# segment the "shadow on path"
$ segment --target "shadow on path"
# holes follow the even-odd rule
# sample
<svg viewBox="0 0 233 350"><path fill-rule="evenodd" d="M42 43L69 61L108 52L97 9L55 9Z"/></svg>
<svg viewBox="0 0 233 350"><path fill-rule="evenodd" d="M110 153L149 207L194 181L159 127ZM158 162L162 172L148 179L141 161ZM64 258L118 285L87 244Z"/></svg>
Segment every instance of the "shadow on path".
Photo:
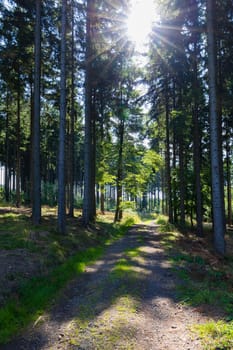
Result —
<svg viewBox="0 0 233 350"><path fill-rule="evenodd" d="M189 324L205 321L198 313L194 313L192 309L187 309L178 304L175 291L175 286L178 281L173 273L167 257L160 244L161 237L156 231L156 226L135 225L123 238L108 247L102 259L87 268L85 273L74 280L68 285L57 305L35 326L17 339L0 348L4 350L14 350L63 349L90 350L101 349L105 350L118 349L157 349L196 350L201 349L197 340L191 341L189 336L184 335L184 331Z"/></svg>

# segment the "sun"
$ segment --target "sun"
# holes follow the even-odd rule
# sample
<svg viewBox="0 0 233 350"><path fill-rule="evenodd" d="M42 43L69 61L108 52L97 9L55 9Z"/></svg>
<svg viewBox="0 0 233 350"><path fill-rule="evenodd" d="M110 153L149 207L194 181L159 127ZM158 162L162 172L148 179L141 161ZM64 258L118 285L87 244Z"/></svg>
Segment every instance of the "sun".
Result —
<svg viewBox="0 0 233 350"><path fill-rule="evenodd" d="M128 36L131 41L135 44L136 48L140 51L143 47L147 43L149 35L151 31L153 23L157 16L156 11L155 0L131 0L130 10L127 22L127 26Z"/></svg>

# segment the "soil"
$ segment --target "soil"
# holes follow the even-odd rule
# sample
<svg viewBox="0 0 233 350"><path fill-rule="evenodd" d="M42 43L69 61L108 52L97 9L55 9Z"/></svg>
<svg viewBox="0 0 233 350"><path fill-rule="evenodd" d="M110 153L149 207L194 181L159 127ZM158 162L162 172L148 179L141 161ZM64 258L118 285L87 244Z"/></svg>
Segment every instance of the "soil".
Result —
<svg viewBox="0 0 233 350"><path fill-rule="evenodd" d="M201 350L202 346L196 334L190 330L193 325L207 322L211 317L208 312L183 305L178 302L175 288L178 283L182 283L175 275L169 262L169 258L160 243L160 236L155 225L136 225L130 229L127 235L107 248L103 258L87 268L84 274L72 281L63 292L59 300L53 307L48 314L42 316L22 335L8 344L2 346L1 350L31 350L44 349L101 350L115 350L120 349L131 350Z"/></svg>

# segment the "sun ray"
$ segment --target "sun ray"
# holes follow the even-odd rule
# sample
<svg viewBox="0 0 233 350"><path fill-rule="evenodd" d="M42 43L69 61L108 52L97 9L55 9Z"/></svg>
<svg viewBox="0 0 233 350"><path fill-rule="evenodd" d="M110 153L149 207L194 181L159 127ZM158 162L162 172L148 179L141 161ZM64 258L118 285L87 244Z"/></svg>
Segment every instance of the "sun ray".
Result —
<svg viewBox="0 0 233 350"><path fill-rule="evenodd" d="M149 35L151 32L153 24L156 18L156 9L155 4L153 0L132 0L129 14L127 22L128 32L128 36L130 40L134 43L137 50L142 51L144 46L148 41Z"/></svg>

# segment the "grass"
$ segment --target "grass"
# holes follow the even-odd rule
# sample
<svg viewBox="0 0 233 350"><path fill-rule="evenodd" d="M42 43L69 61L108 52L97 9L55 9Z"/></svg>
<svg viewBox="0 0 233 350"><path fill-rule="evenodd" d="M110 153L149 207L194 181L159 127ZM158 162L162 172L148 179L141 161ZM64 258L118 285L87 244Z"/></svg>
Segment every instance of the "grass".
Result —
<svg viewBox="0 0 233 350"><path fill-rule="evenodd" d="M0 310L0 344L8 341L31 322L35 322L52 304L67 283L73 278L84 271L86 266L96 260L103 254L104 248L115 240L123 236L130 226L134 224L136 217L127 216L123 222L118 224L112 224L109 217L105 216L102 220L99 218L97 224L89 230L84 230L79 227L79 232L77 232L77 222L72 222L70 226L68 235L62 237L55 234L53 229L46 236L41 238L46 246L47 258L46 262L50 267L48 274L22 281L20 286L15 294L9 298ZM1 230L5 233L0 233L0 248L7 247L11 249L22 247L30 250L29 229L31 221L16 215L7 215L7 220L2 214L0 220L3 225ZM40 230L47 230L51 229L51 221L46 219ZM32 243L32 248L36 250L41 248L41 240L38 248L36 243ZM19 239L15 242L15 236ZM80 248L77 254L77 247ZM76 250L76 254L72 253ZM69 256L69 251L72 256Z"/></svg>
<svg viewBox="0 0 233 350"><path fill-rule="evenodd" d="M204 325L199 325L195 326L196 331L198 332L200 337L203 341L204 347L204 349L209 350L217 350L215 349L224 350L232 350L233 348L233 322L231 322L227 323L223 321L218 321L220 322L210 322Z"/></svg>
<svg viewBox="0 0 233 350"><path fill-rule="evenodd" d="M168 224L166 218L160 218L162 241L163 245L170 253L170 258L173 268L182 282L177 287L177 291L180 302L194 306L208 306L225 312L225 317L223 320L210 322L203 325L198 325L194 327L194 331L198 333L203 342L204 349L209 350L227 350L233 349L233 299L232 278L233 258L222 259L218 258L211 250L210 243L203 240L200 245L196 237L189 234L182 234L173 226ZM210 233L206 232L207 236Z"/></svg>

